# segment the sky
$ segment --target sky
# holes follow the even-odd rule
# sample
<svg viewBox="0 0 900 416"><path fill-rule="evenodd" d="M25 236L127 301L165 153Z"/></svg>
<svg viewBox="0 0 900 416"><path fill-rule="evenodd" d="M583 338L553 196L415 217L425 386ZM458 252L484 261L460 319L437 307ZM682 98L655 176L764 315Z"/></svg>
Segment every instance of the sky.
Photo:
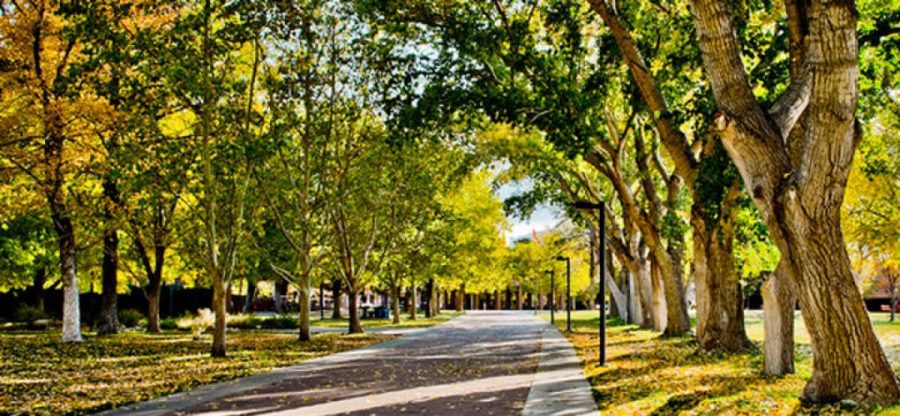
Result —
<svg viewBox="0 0 900 416"><path fill-rule="evenodd" d="M553 227L563 218L563 214L558 208L547 205L540 205L532 214L529 218L521 219L514 216L509 216L508 220L512 229L506 233L507 244L511 245L512 242L524 237L531 238L531 234L533 229L540 233ZM495 192L502 200L508 197L529 190L531 185L529 180L511 182L502 186Z"/></svg>

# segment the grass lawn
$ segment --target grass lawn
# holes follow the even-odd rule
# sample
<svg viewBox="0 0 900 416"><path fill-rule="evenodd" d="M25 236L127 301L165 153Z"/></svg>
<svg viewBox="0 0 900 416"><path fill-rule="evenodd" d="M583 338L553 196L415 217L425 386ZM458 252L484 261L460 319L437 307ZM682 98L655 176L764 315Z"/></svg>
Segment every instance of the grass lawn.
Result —
<svg viewBox="0 0 900 416"><path fill-rule="evenodd" d="M596 311L578 311L573 313L573 332L567 335L582 359L586 375L593 387L595 400L604 415L745 414L783 415L796 414L900 414L900 406L884 409L865 409L834 406L802 407L797 399L810 376L812 363L808 336L799 315L796 321L796 374L780 377L767 377L761 374L762 358L761 352L729 355L709 355L696 353L697 344L690 338L660 338L658 333L639 329L635 326L609 321L608 332L607 367L598 367L598 319ZM874 327L896 371L900 371L900 322L887 322L888 314L871 314ZM748 311L746 318L748 335L755 341L761 341L763 333L761 313ZM565 314L560 314L555 322L561 331L565 331Z"/></svg>
<svg viewBox="0 0 900 416"><path fill-rule="evenodd" d="M409 314L405 313L400 314L401 321L399 325L394 325L391 319L365 319L361 320L362 329L371 328L407 328L430 327L447 321L448 320L461 315L461 312L449 311L443 311L438 315L431 318L426 318L424 313L419 313L416 320L409 319ZM326 319L320 320L318 312L311 314L311 326L326 327L347 327L349 324L347 318L339 319L330 319L330 314L326 310Z"/></svg>
<svg viewBox="0 0 900 416"><path fill-rule="evenodd" d="M0 414L82 414L158 397L212 383L268 371L276 367L288 366L315 357L361 347L391 338L390 336L366 334L354 335L321 334L306 343L297 343L295 335L262 331L236 331L228 333L228 358L214 360L208 356L212 336L208 335L196 342L188 332L168 331L155 335L130 331L113 337L101 338L88 334L82 344L62 345L58 331L24 332L0 332Z"/></svg>

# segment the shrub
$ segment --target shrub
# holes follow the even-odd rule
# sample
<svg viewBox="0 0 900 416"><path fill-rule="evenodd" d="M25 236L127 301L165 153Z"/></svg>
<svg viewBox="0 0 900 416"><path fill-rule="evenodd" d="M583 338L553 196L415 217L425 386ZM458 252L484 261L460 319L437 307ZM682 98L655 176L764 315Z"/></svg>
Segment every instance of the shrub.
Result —
<svg viewBox="0 0 900 416"><path fill-rule="evenodd" d="M299 323L298 319L289 315L276 315L276 316L266 319L262 321L262 327L266 329L293 329L298 327Z"/></svg>
<svg viewBox="0 0 900 416"><path fill-rule="evenodd" d="M36 321L46 319L47 317L43 310L30 305L25 305L23 304L18 307L15 312L14 319L17 321L25 323L31 325Z"/></svg>
<svg viewBox="0 0 900 416"><path fill-rule="evenodd" d="M165 318L160 320L160 329L167 330L173 330L178 328L177 322L175 318L169 317L170 318Z"/></svg>
<svg viewBox="0 0 900 416"><path fill-rule="evenodd" d="M233 315L228 317L228 324L229 328L242 329L254 329L261 328L265 319L252 314L245 315Z"/></svg>
<svg viewBox="0 0 900 416"><path fill-rule="evenodd" d="M142 313L134 309L127 309L119 311L118 318L120 324L127 328L132 328L138 326L141 320L144 318Z"/></svg>

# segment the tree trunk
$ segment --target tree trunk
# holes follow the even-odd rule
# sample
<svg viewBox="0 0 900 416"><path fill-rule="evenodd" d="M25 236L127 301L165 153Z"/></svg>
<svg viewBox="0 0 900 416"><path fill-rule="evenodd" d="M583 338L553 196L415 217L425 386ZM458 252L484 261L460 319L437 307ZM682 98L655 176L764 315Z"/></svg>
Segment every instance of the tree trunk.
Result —
<svg viewBox="0 0 900 416"><path fill-rule="evenodd" d="M118 240L117 230L115 228L105 231L103 238L103 254L101 274L102 286L102 303L98 325L98 335L102 336L116 334L118 331L117 290L118 252L119 238ZM111 223L114 219L108 214L106 220ZM105 182L104 187L105 193L109 184ZM107 224L108 228L112 224Z"/></svg>
<svg viewBox="0 0 900 416"><path fill-rule="evenodd" d="M247 292L245 297L245 301L243 307L242 313L247 314L251 313L253 310L252 305L254 301L256 292L256 285L253 281L248 278L247 281Z"/></svg>
<svg viewBox="0 0 900 416"><path fill-rule="evenodd" d="M666 309L666 298L664 292L664 285L659 268L656 264L656 261L651 260L649 270L652 282L652 305L651 310L652 316L653 330L660 332L665 332L667 322Z"/></svg>
<svg viewBox="0 0 900 416"><path fill-rule="evenodd" d="M425 307L426 318L430 318L433 317L434 291L434 279L432 278L427 281L426 287L426 295L425 293L426 309Z"/></svg>
<svg viewBox="0 0 900 416"><path fill-rule="evenodd" d="M630 323L635 323L642 327L650 325L650 320L644 317L644 311L641 304L641 297L638 291L638 285L633 273L629 272L627 275L628 282L629 304L629 313Z"/></svg>
<svg viewBox="0 0 900 416"><path fill-rule="evenodd" d="M353 288L348 288L349 306L349 334L363 333L364 332L361 326L358 307L358 291Z"/></svg>
<svg viewBox="0 0 900 416"><path fill-rule="evenodd" d="M763 300L764 345L764 370L766 374L778 376L794 372L794 309L795 304L794 289L783 269L783 265L779 265L778 269L767 277L761 288Z"/></svg>
<svg viewBox="0 0 900 416"><path fill-rule="evenodd" d="M465 283L461 283L459 289L457 290L456 303L456 312L462 312L464 308L464 304L466 295L465 290Z"/></svg>
<svg viewBox="0 0 900 416"><path fill-rule="evenodd" d="M667 272L663 274L666 305L666 328L664 332L666 336L678 336L690 333L690 321L687 308L684 283L683 282L683 267L682 263L683 251L681 247L681 242L677 243L671 243L667 251L668 257L671 262L660 270Z"/></svg>
<svg viewBox="0 0 900 416"><path fill-rule="evenodd" d="M788 214L782 226L792 235L787 242L793 267L802 278L797 282L801 312L810 335L814 360L812 377L804 390L804 397L814 402L831 402L846 398L865 403L893 404L900 400L900 385L874 333L861 296L855 284L839 223L839 204L828 211L829 221L804 224L804 220Z"/></svg>
<svg viewBox="0 0 900 416"><path fill-rule="evenodd" d="M226 321L227 317L226 310L226 284L220 273L214 273L213 288L213 310L215 318L212 347L211 352L211 357L226 357Z"/></svg>
<svg viewBox="0 0 900 416"><path fill-rule="evenodd" d="M502 308L502 300L499 289L498 289L494 291L494 309L497 310L501 310Z"/></svg>
<svg viewBox="0 0 900 416"><path fill-rule="evenodd" d="M28 290L31 292L29 296L33 306L40 311L44 311L45 303L44 305L45 295L45 287L47 276L47 269L43 266L39 266L35 271L31 288Z"/></svg>
<svg viewBox="0 0 900 416"><path fill-rule="evenodd" d="M226 284L225 293L225 302L226 314L232 313L235 308L234 308L232 292L232 285L230 281Z"/></svg>
<svg viewBox="0 0 900 416"><path fill-rule="evenodd" d="M515 288L517 289L516 300L516 309L519 310L523 310L523 298L522 287L521 283Z"/></svg>
<svg viewBox="0 0 900 416"><path fill-rule="evenodd" d="M408 307L408 312L410 316L410 320L417 320L417 297L416 288L411 286L409 289L409 293L410 299Z"/></svg>
<svg viewBox="0 0 900 416"><path fill-rule="evenodd" d="M810 75L792 74L791 84L771 108L765 111L753 94L752 83L741 61L741 47L725 3L709 0L691 0L691 8L707 74L720 112L715 117L714 124L782 255L786 271L797 286L802 315L810 336L814 360L812 376L803 393L805 401L830 402L847 399L866 404L890 405L900 401L900 384L875 335L853 276L840 225L840 209L855 150L861 135L855 116L858 96L858 66L857 13L854 2L811 1L801 14L789 13L789 27L802 27L809 34L800 39L791 34L791 42L800 45L805 56L791 55Z"/></svg>
<svg viewBox="0 0 900 416"><path fill-rule="evenodd" d="M399 303L400 291L399 286L396 281L391 283L392 305L392 323L396 325L400 324L400 307Z"/></svg>
<svg viewBox="0 0 900 416"><path fill-rule="evenodd" d="M62 343L73 343L82 341L81 330L79 293L76 269L75 249L76 245L74 231L71 221L68 217L53 213L53 218L58 240L60 256L60 266L63 283L63 318Z"/></svg>
<svg viewBox="0 0 900 416"><path fill-rule="evenodd" d="M151 282L150 286L145 291L145 297L148 303L147 323L147 333L157 333L161 332L160 323L160 298L161 284L158 278L155 283Z"/></svg>
<svg viewBox="0 0 900 416"><path fill-rule="evenodd" d="M342 319L341 310L341 283L340 279L335 279L332 283L333 310L332 315L332 319L338 320Z"/></svg>
<svg viewBox="0 0 900 416"><path fill-rule="evenodd" d="M697 337L702 351L738 352L754 348L746 334L743 318L743 300L732 249L733 235L733 217L721 219L714 225L697 217L704 214L692 211L693 241L694 256L692 265L696 286ZM695 204L693 210L702 209Z"/></svg>
<svg viewBox="0 0 900 416"><path fill-rule="evenodd" d="M310 293L309 278L307 274L307 277L301 279L300 286L300 293L299 304L300 310L299 329L298 340L301 342L309 341L311 339L310 324Z"/></svg>

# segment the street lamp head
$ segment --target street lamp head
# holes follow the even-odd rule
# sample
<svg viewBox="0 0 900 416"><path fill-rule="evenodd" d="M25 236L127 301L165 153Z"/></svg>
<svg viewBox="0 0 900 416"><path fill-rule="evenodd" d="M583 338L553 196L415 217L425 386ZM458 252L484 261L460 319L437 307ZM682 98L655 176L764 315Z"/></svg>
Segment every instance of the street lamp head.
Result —
<svg viewBox="0 0 900 416"><path fill-rule="evenodd" d="M589 201L581 201L576 201L570 204L572 206L577 209L582 210L599 209L603 209L603 203L596 203Z"/></svg>

